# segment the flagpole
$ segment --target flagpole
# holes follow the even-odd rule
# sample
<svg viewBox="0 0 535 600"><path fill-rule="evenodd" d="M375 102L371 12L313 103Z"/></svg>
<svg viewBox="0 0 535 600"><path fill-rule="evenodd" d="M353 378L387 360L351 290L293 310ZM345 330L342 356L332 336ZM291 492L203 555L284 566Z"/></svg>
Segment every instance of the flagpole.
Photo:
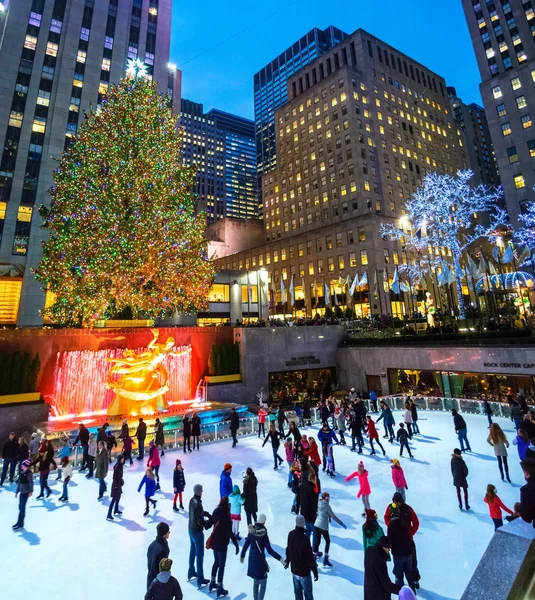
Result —
<svg viewBox="0 0 535 600"><path fill-rule="evenodd" d="M512 251L512 258L514 270L513 281L515 281L519 284L516 286L518 287L518 291L520 298L522 308L524 313L524 317L527 318L527 315L525 306L523 300L523 292L521 288L520 281L516 279L518 271L518 266L517 268L516 260L514 255L514 251ZM529 289L528 291L528 300L529 298Z"/></svg>
<svg viewBox="0 0 535 600"><path fill-rule="evenodd" d="M369 314L370 321L371 323L372 317L372 312L373 314L371 299L371 286L369 278L368 271L366 269L365 273L367 274L368 296L368 297L370 312L370 316Z"/></svg>
<svg viewBox="0 0 535 600"><path fill-rule="evenodd" d="M250 271L246 270L247 284L247 290L248 310L248 323L249 323L251 318L250 303L250 299L249 272Z"/></svg>
<svg viewBox="0 0 535 600"><path fill-rule="evenodd" d="M375 278L380 307L380 321L383 314L382 302L381 295L381 291L379 287L378 280L378 271L379 270L375 269ZM384 289L384 282L383 284L383 291Z"/></svg>

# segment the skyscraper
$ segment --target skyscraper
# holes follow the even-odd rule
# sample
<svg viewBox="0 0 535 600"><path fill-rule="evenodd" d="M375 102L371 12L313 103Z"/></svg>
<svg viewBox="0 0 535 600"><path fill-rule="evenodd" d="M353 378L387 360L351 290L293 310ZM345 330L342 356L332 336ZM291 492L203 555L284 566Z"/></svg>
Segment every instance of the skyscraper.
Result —
<svg viewBox="0 0 535 600"><path fill-rule="evenodd" d="M455 88L447 87L454 118L458 125L458 132L464 146L468 167L475 173L471 182L475 185L484 184L488 186L498 186L500 182L489 129L484 109L475 103L465 104L457 95Z"/></svg>
<svg viewBox="0 0 535 600"><path fill-rule="evenodd" d="M499 2L474 0L462 0L482 80L480 87L498 166L506 204L512 224L516 224L525 203L535 201L535 129L532 122L535 117L535 12L530 0L503 0Z"/></svg>
<svg viewBox="0 0 535 600"><path fill-rule="evenodd" d="M21 326L42 324L39 312L45 304L45 295L30 269L38 265L41 257L41 242L44 237L36 205L49 203L48 189L53 182L52 175L58 158L81 123L83 111L100 103L110 83L123 77L128 59L139 59L158 83L161 92L171 94L175 102L179 93L180 74L168 67L170 39L171 0L74 0L29 0L24 2L9 0L3 2L5 8L3 33L0 43L0 62L2 66L2 85L0 91L0 139L3 143L0 170L0 323L16 323Z"/></svg>
<svg viewBox="0 0 535 600"><path fill-rule="evenodd" d="M197 211L206 213L207 222L211 223L226 216L241 218L254 218L259 214L257 209L254 123L244 118L214 109L205 114L202 104L183 99L181 103L181 124L185 131L184 144L184 157L186 161L197 166L197 179L195 187Z"/></svg>
<svg viewBox="0 0 535 600"><path fill-rule="evenodd" d="M261 185L262 175L276 166L276 147L274 114L275 110L286 102L288 97L286 82L296 72L329 50L335 45L347 37L345 33L333 26L330 26L323 31L317 28L312 30L254 75L254 96L257 167L260 213L262 213L261 198Z"/></svg>

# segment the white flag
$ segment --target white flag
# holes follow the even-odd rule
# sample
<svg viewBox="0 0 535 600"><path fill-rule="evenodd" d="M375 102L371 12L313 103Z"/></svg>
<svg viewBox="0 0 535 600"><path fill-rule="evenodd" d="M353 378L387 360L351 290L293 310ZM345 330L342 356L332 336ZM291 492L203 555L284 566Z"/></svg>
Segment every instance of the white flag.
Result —
<svg viewBox="0 0 535 600"><path fill-rule="evenodd" d="M375 270L374 275L373 294L375 298L377 298L379 294L378 283L377 270Z"/></svg>
<svg viewBox="0 0 535 600"><path fill-rule="evenodd" d="M396 295L400 292L400 288L399 279L398 269L396 267L394 274L394 275L390 288Z"/></svg>
<svg viewBox="0 0 535 600"><path fill-rule="evenodd" d="M368 284L368 274L366 269L360 281L359 282L358 286L361 287Z"/></svg>
<svg viewBox="0 0 535 600"><path fill-rule="evenodd" d="M358 284L359 280L359 276L358 272L357 272L354 279L349 291L349 295L352 297Z"/></svg>
<svg viewBox="0 0 535 600"><path fill-rule="evenodd" d="M280 279L281 285L281 303L284 304L287 302L287 296L284 284L284 280L282 274Z"/></svg>
<svg viewBox="0 0 535 600"><path fill-rule="evenodd" d="M294 275L292 274L289 291L290 291L290 303L293 308L295 305L295 292L294 279Z"/></svg>
<svg viewBox="0 0 535 600"><path fill-rule="evenodd" d="M306 307L306 296L307 298L305 284L305 279L306 278L302 277L302 281L303 299Z"/></svg>
<svg viewBox="0 0 535 600"><path fill-rule="evenodd" d="M336 287L337 286L333 285L333 294L332 292L333 304L334 306L338 306L338 302L337 298Z"/></svg>
<svg viewBox="0 0 535 600"><path fill-rule="evenodd" d="M477 281L481 276L481 274L477 266L474 261L469 254L467 257L467 263L468 271L473 279Z"/></svg>
<svg viewBox="0 0 535 600"><path fill-rule="evenodd" d="M329 287L325 281L324 281L323 285L324 289L324 291L325 307L327 307L330 303L331 301L330 296L330 292Z"/></svg>
<svg viewBox="0 0 535 600"><path fill-rule="evenodd" d="M523 264L527 259L531 257L531 253L529 247L525 245L520 255L518 256L517 263L519 266Z"/></svg>
<svg viewBox="0 0 535 600"><path fill-rule="evenodd" d="M317 307L318 303L318 299L317 284L316 280L314 277L313 285L314 291L314 295L316 307Z"/></svg>

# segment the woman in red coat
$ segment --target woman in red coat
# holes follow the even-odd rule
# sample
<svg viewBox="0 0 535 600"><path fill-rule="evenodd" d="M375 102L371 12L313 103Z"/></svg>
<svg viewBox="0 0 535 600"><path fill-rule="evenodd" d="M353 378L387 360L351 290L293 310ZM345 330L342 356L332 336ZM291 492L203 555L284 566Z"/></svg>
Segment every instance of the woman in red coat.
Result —
<svg viewBox="0 0 535 600"><path fill-rule="evenodd" d="M322 461L320 457L318 447L316 442L313 437L309 437L309 441L310 445L308 449L304 451L306 456L308 456L311 461L318 466L322 464Z"/></svg>
<svg viewBox="0 0 535 600"><path fill-rule="evenodd" d="M160 488L159 470L161 462L158 448L153 440L151 440L149 446L149 458L146 466L152 468L153 472L156 477L157 483L156 489L159 490Z"/></svg>
<svg viewBox="0 0 535 600"><path fill-rule="evenodd" d="M503 526L502 509L511 515L514 513L507 507L503 503L497 494L495 486L491 484L488 484L486 494L483 501L488 504L490 516L494 523L495 530Z"/></svg>
<svg viewBox="0 0 535 600"><path fill-rule="evenodd" d="M374 448L373 441L375 440L385 456L386 454L384 448L380 442L379 435L375 426L375 423L369 415L367 417L367 430L370 443L372 450L371 455L376 455Z"/></svg>

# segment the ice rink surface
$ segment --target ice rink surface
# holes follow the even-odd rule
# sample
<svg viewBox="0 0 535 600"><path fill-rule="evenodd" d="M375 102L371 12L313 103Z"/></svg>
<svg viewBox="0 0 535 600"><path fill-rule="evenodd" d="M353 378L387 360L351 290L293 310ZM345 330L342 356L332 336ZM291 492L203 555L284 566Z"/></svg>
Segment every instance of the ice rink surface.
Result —
<svg viewBox="0 0 535 600"><path fill-rule="evenodd" d="M185 454L180 450L166 452L160 470L162 491L157 493L158 508L143 518L144 498L137 490L145 466L138 461L131 467L126 465L121 506L124 514L113 522L106 521L108 498L97 502L98 482L75 472L69 490L70 504L59 503L61 483L55 481L56 473L51 473L50 482L53 492L48 500L37 500L39 487L28 502L25 529L15 533L10 529L17 519L18 501L14 498L15 485L4 484L0 491L0 549L2 575L1 598L20 600L33 596L45 599L143 598L146 590L146 548L155 537L156 524L163 520L171 526L170 556L174 561L172 573L179 579L186 600L208 596L207 588L200 591L186 580L189 551L187 508L194 484L201 483L204 487L203 503L206 511L213 511L219 500L219 477L225 461L233 464L233 482L241 487L243 472L250 465L258 477L259 511L267 515L267 527L272 545L283 556L289 530L294 527L295 518L290 511L293 496L287 487L287 465L277 471L273 470L271 446L262 447L257 437L243 437L234 450L229 440L203 445L200 451ZM408 485L407 500L420 518L420 528L415 538L422 580L418 597L430 600L459 600L493 533L493 525L483 498L488 483L494 483L502 500L511 510L524 482L516 447L510 444L509 459L512 484L502 482L492 448L487 443L487 419L480 416L464 415L473 452L465 455L469 471L470 513L460 512L450 470L451 453L458 443L450 413L419 411L421 433L411 443L415 459L401 458ZM326 570L319 561L320 580L313 585L316 600L332 598L363 598L362 502L356 499L359 484L354 480L345 484L344 477L356 470L360 456L341 446L335 448L336 478L322 477L322 489L331 492L331 507L347 526L347 531L333 523L330 529L332 542L330 556L334 568ZM399 457L399 446L381 438L388 456L369 456L369 446L361 456L368 471L372 491L370 502L381 520L394 492L389 458ZM247 561L242 565L230 544L224 582L232 600L252 599L252 580L246 576ZM269 556L270 568L266 599L291 600L293 596L292 574ZM184 502L187 512L174 513L172 509L172 473L177 457L184 461L186 480ZM510 420L497 419L511 443L515 433ZM204 571L208 578L213 561L212 551L205 551ZM243 514L240 533L245 536L247 528ZM306 429L308 435L317 435L317 426ZM111 471L106 479L110 488ZM395 412L396 423L402 414ZM278 452L284 458L282 446Z"/></svg>

